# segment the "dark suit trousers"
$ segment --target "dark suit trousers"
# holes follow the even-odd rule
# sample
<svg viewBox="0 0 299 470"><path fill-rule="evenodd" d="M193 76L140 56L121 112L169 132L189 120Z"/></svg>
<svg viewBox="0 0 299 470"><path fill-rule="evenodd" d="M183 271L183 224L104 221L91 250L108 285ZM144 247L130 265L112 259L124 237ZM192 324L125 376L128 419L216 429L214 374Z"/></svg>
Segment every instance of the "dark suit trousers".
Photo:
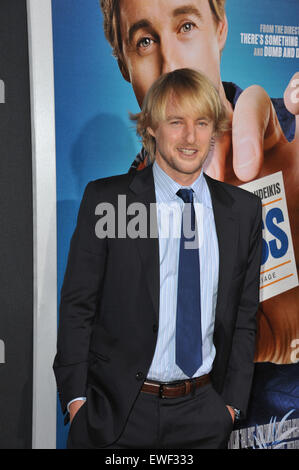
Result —
<svg viewBox="0 0 299 470"><path fill-rule="evenodd" d="M209 449L226 448L233 425L231 416L223 400L213 388L211 383L195 390L193 395L177 398L161 398L157 396L142 392L138 396L121 435L115 442L103 448L108 449Z"/></svg>

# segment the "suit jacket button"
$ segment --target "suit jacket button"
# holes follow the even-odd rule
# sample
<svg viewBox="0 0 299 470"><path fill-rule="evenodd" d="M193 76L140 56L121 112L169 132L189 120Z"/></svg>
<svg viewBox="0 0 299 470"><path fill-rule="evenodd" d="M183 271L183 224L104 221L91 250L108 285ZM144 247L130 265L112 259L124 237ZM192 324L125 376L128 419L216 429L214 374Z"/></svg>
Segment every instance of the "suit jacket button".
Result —
<svg viewBox="0 0 299 470"><path fill-rule="evenodd" d="M137 380L143 380L144 378L144 374L141 372L137 372L135 377L136 377Z"/></svg>

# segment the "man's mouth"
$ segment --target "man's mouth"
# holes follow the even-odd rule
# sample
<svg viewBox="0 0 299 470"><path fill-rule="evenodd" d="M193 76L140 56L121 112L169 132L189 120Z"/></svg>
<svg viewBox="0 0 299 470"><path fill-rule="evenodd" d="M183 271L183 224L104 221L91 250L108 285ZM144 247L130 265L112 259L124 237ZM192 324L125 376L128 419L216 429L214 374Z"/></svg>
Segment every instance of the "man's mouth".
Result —
<svg viewBox="0 0 299 470"><path fill-rule="evenodd" d="M178 151L182 153L187 156L191 156L195 154L196 152L197 154L197 149L183 148L178 148Z"/></svg>

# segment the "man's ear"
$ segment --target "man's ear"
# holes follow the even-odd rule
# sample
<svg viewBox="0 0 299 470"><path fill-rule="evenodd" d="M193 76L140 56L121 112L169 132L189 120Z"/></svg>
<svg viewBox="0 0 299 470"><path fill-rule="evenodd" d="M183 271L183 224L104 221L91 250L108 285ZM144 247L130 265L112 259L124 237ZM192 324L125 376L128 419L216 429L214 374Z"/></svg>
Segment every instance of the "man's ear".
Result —
<svg viewBox="0 0 299 470"><path fill-rule="evenodd" d="M155 134L154 130L150 127L148 125L147 130L147 132L154 138L155 138Z"/></svg>
<svg viewBox="0 0 299 470"><path fill-rule="evenodd" d="M213 132L213 133L210 140L210 145L209 149L212 150L214 147L216 142L216 138L217 138L216 132Z"/></svg>
<svg viewBox="0 0 299 470"><path fill-rule="evenodd" d="M228 31L228 23L226 15L224 15L223 19L219 21L218 25L217 26L217 38L219 46L219 51L221 52L223 49L225 45L227 37Z"/></svg>
<svg viewBox="0 0 299 470"><path fill-rule="evenodd" d="M128 82L130 82L130 78L129 73L127 67L123 61L123 60L119 58L117 59L119 68L124 79Z"/></svg>

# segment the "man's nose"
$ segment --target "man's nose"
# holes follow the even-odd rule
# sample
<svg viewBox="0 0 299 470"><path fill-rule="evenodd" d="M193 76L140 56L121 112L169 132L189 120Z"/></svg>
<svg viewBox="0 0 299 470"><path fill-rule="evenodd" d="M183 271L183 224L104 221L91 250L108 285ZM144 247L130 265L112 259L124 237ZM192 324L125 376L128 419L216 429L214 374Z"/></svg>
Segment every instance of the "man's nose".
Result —
<svg viewBox="0 0 299 470"><path fill-rule="evenodd" d="M161 39L160 53L161 55L161 75L181 68L179 64L178 52L175 46L175 42L172 37L164 35Z"/></svg>
<svg viewBox="0 0 299 470"><path fill-rule="evenodd" d="M194 123L186 123L185 128L185 137L186 143L191 144L195 143L196 139L196 125L195 127Z"/></svg>

